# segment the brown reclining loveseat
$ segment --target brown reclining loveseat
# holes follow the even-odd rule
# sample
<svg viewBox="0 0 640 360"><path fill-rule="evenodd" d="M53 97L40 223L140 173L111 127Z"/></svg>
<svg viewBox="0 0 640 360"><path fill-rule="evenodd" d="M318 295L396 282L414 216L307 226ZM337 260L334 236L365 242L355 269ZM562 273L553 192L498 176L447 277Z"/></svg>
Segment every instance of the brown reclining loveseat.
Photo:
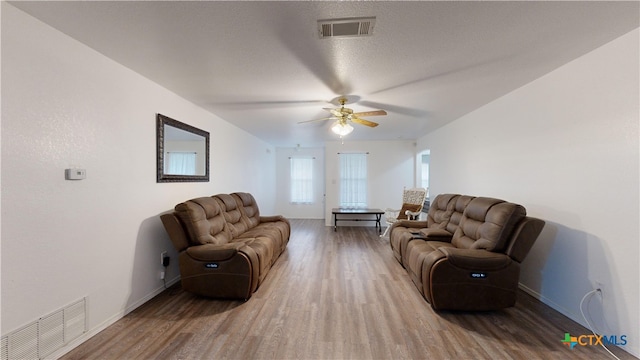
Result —
<svg viewBox="0 0 640 360"><path fill-rule="evenodd" d="M441 194L436 197L430 207L426 221L400 221L393 224L390 230L390 243L394 256L405 268L419 291L435 310L494 310L515 305L521 263L531 248L545 224L542 220L526 216L526 210L522 206L499 199L452 194Z"/></svg>
<svg viewBox="0 0 640 360"><path fill-rule="evenodd" d="M248 193L233 193L193 199L176 205L173 212L161 215L162 222L179 254L179 263L183 290L207 297L249 299L264 279L271 267L285 249L290 237L290 222L282 216L260 216L258 207L253 196Z"/></svg>

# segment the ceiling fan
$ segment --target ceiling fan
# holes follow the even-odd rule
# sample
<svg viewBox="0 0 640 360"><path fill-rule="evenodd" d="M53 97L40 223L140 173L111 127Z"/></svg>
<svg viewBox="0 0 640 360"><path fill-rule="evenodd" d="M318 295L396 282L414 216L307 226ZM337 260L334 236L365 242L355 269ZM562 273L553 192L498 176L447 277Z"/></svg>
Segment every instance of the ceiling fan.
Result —
<svg viewBox="0 0 640 360"><path fill-rule="evenodd" d="M378 123L361 118L361 116L374 116L387 115L386 110L378 110L354 113L352 109L344 107L348 100L347 97L342 96L338 100L341 106L339 109L329 108L323 108L328 111L333 115L331 117L299 122L300 123L331 120L336 120L332 127L332 131L342 137L352 132L353 128L349 123L351 122L370 127L374 127L378 126Z"/></svg>

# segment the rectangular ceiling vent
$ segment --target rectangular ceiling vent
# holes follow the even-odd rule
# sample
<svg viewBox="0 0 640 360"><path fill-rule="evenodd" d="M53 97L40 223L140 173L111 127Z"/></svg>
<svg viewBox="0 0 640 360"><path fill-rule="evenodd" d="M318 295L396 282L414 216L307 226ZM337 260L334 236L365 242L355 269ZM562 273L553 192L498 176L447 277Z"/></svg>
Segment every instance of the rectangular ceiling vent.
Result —
<svg viewBox="0 0 640 360"><path fill-rule="evenodd" d="M360 18L346 18L340 19L318 20L318 29L320 38L351 37L372 36L374 25L375 25L376 17L362 17Z"/></svg>

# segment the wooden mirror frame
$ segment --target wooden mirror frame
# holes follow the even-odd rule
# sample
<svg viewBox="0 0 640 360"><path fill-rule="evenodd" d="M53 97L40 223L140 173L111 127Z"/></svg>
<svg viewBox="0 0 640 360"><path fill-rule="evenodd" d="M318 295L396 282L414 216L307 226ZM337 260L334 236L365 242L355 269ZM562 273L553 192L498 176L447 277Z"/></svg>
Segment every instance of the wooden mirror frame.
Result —
<svg viewBox="0 0 640 360"><path fill-rule="evenodd" d="M209 165L209 159L210 145L209 132L202 130L160 114L157 114L156 118L157 158L157 183L172 182L209 182L209 176L210 172ZM204 137L205 143L205 175L173 175L164 173L165 134L165 126L169 126L186 131L190 133Z"/></svg>

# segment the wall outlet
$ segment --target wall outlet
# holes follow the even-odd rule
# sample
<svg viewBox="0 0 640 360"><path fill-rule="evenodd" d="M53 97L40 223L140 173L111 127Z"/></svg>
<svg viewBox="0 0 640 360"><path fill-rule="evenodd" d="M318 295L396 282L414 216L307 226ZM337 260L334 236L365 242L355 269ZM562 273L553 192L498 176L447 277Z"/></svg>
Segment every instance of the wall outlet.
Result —
<svg viewBox="0 0 640 360"><path fill-rule="evenodd" d="M165 261L165 257L168 257L168 253L167 251L163 251L162 253L161 251L161 260L160 264L164 266Z"/></svg>
<svg viewBox="0 0 640 360"><path fill-rule="evenodd" d="M602 299L604 299L604 285L602 282L596 281L595 284L596 290L600 290L595 293Z"/></svg>

